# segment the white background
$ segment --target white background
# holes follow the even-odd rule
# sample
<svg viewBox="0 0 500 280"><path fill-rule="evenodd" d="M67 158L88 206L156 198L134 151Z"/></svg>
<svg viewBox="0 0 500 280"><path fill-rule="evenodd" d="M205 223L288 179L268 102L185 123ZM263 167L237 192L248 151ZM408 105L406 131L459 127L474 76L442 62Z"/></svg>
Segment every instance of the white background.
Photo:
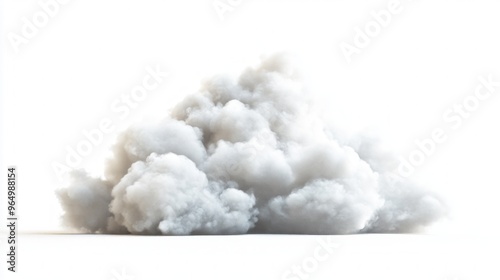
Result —
<svg viewBox="0 0 500 280"><path fill-rule="evenodd" d="M1 151L2 168L12 164L18 167L20 230L26 232L54 232L63 230L59 224L60 208L53 192L64 185L53 170L54 161L65 165L66 147L74 147L85 138L81 131L96 129L103 118L112 118L116 131L104 135L104 140L78 165L99 176L108 151L118 132L134 122L162 117L184 96L197 90L202 80L219 73L237 74L246 67L257 63L260 56L282 51L291 52L299 58L305 82L314 95L321 114L329 121L352 132L367 129L376 131L403 158L416 148L414 140L429 137L435 128L444 128L448 139L413 173L412 179L440 193L447 201L451 210L450 219L428 231L442 236L406 251L403 246L414 246L410 238L401 243L385 238L380 244L377 238L362 236L344 249L346 259L329 261L328 266L312 277L327 277L337 271L345 279L361 279L344 268L353 266L370 244L383 251L387 245L389 254L377 261L380 252L375 249L373 259L361 258L360 266L377 266L381 271L405 271L405 262L398 257L406 252L414 262L427 258L452 258L449 265L422 265L426 275L438 279L458 274L459 279L468 279L476 269L470 262L485 265L490 246L498 246L498 242L488 243L500 232L498 191L500 91L480 103L458 129L453 129L441 117L446 110L473 93L479 82L478 77L492 75L494 81L500 81L500 18L498 1L400 1L401 11L348 62L340 47L342 42L354 45L355 28L364 29L374 17L370 14L387 8L389 1L282 1L244 0L221 18L213 6L214 1L67 1L31 39L16 50L9 38L14 34L21 35L25 17L32 21L34 15L42 9L38 1L4 0L2 4L1 110L2 114ZM86 276L71 275L71 270L61 270L52 278L112 279L110 269L123 264L134 266L136 278L151 279L141 272L164 272L167 277L179 279L179 265L194 269L201 264L200 275L210 275L202 263L213 254L221 257L242 254L241 263L231 258L220 263L236 262L235 269L241 272L246 266L253 278L258 268L251 265L265 264L262 251L249 249L257 247L280 259L278 267L262 267L263 279L280 279L283 268L300 262L315 245L313 237L289 238L277 248L256 239L217 239L221 247L182 246L172 241L177 251L196 256L192 261L176 262L175 253L169 254L167 243L161 254L167 263L148 268L140 268L155 259L153 248L157 239L131 240L131 250L121 252L126 245L112 241L117 247L106 247L107 237L95 251L106 250L100 266L88 264ZM48 279L51 269L59 269L58 261L41 263L45 250L54 250L49 256L83 258L74 267L82 266L94 256L90 250L80 254L79 247L94 243L89 237L81 237L82 245L75 244L80 237L27 235L20 247L20 270L34 280L38 269L49 266L41 279ZM172 74L123 120L110 109L111 104L143 81L146 67L156 65ZM454 237L453 242L432 252L433 244L448 239L443 236ZM133 258L123 258L106 268L106 262L124 254ZM242 246L243 253L231 248L233 241ZM377 263L395 261L386 270ZM388 277L414 279L395 272ZM306 246L289 256L295 246ZM238 278L237 274L227 272L226 277ZM68 246L76 246L72 253L66 252ZM149 255L139 260L134 259L139 254ZM6 200L2 190L2 210ZM3 260L0 273L6 273ZM169 274L169 266L175 267L173 274ZM209 251L222 248L220 254ZM461 252L467 259L457 259ZM334 268L341 262L344 269Z"/></svg>

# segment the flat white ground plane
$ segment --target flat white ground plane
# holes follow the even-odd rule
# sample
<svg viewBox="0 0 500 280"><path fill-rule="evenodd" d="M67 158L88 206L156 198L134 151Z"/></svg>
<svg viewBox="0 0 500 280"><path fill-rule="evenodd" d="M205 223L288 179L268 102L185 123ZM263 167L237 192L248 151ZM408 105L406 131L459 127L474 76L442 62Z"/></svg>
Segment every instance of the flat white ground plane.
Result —
<svg viewBox="0 0 500 280"><path fill-rule="evenodd" d="M6 261L2 261L0 279L50 279L93 280L218 279L277 279L325 279L444 280L475 280L500 279L498 264L499 240L492 236L379 235L375 234L323 236L301 235L247 235L225 236L153 236L66 234L20 234L18 238L18 259L15 273L6 270ZM2 254L5 260L6 243L2 241Z"/></svg>

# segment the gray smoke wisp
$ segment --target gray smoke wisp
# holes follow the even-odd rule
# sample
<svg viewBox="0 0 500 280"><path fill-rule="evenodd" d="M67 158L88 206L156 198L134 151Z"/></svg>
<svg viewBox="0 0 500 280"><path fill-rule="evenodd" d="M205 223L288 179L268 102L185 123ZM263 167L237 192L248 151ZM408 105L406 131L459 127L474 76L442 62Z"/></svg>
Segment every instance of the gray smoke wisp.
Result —
<svg viewBox="0 0 500 280"><path fill-rule="evenodd" d="M367 137L359 136L341 140L315 113L293 65L287 55L279 54L264 59L259 66L246 69L236 80L221 75L206 81L198 92L187 97L171 110L170 116L161 121L132 126L119 135L102 178L94 178L81 170L71 172L71 184L57 192L64 212L63 220L66 225L84 232L179 235L202 234L281 233L286 234L332 234L414 232L440 219L447 211L440 197L393 173L394 157L379 147L379 142Z"/></svg>

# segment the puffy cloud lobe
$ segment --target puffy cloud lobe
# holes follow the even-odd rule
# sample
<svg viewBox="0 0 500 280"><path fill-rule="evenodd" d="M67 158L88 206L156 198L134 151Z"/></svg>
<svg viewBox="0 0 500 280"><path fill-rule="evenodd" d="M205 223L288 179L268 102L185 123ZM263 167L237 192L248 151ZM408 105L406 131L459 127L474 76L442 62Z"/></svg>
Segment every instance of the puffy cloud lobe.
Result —
<svg viewBox="0 0 500 280"><path fill-rule="evenodd" d="M237 234L249 232L268 233L346 234L364 232L413 232L436 221L446 213L446 208L439 197L392 173L395 158L379 141L363 136L341 139L311 109L311 103L300 84L299 75L286 55L275 55L262 61L261 65L245 70L237 80L222 76L215 77L203 84L200 92L190 95L173 108L171 115L161 122L133 126L120 135L113 150L114 157L108 161L104 180L89 177L83 172L76 172L70 186L59 191L59 197L65 212L63 219L67 225L84 231L144 234Z"/></svg>
<svg viewBox="0 0 500 280"><path fill-rule="evenodd" d="M99 179L90 177L83 170L76 170L71 172L70 176L71 180L70 184L70 188L59 190L58 193L62 206L66 210L63 219L64 223L69 226L81 231L88 232L104 231L107 229L108 219L112 216L108 209L111 199L111 190L112 186L107 182Z"/></svg>
<svg viewBox="0 0 500 280"><path fill-rule="evenodd" d="M254 197L239 190L229 187L225 188L213 182L211 187L205 174L196 168L195 164L185 156L169 153L161 155L151 154L145 161L139 161L133 164L129 171L113 189L112 194L114 198L111 204L110 209L119 224L124 225L130 233L169 234L182 235L192 233L244 233L252 227L255 221L256 212L253 208L255 201Z"/></svg>
<svg viewBox="0 0 500 280"><path fill-rule="evenodd" d="M283 232L296 233L319 234L329 233L338 234L344 234L357 232L362 229L372 216L372 212L380 203L374 186L364 185L360 182L349 180L344 181L330 180L316 180L284 197L280 196L272 199L261 216L269 232Z"/></svg>
<svg viewBox="0 0 500 280"><path fill-rule="evenodd" d="M388 173L386 176L381 177L379 182L381 195L384 199L384 205L377 209L369 223L364 230L365 232L388 233L413 232L422 229L422 227L429 224L447 214L447 207L437 195L430 193L399 177Z"/></svg>
<svg viewBox="0 0 500 280"><path fill-rule="evenodd" d="M115 156L108 165L107 172L108 178L117 183L126 173L131 164L139 160L145 160L150 154L155 153L161 154L170 152L186 156L194 162L199 164L205 159L206 155L205 149L200 141L201 137L201 132L196 128L187 125L182 121L166 119L161 122L139 126L134 126L125 131L118 139L118 143L114 149Z"/></svg>

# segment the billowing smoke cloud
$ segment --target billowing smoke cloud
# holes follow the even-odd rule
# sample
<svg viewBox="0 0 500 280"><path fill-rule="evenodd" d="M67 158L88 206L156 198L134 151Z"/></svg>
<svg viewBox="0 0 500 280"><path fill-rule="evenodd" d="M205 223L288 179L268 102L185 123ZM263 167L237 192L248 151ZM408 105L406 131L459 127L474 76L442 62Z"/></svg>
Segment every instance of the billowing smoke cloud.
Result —
<svg viewBox="0 0 500 280"><path fill-rule="evenodd" d="M237 234L250 232L263 233L338 234L376 232L413 232L443 217L446 211L441 199L393 173L394 158L381 148L378 141L366 137L340 138L314 114L297 74L288 57L280 54L267 58L258 67L245 70L237 81L227 77L215 77L204 84L199 92L186 98L172 110L171 115L162 121L130 127L119 136L105 172L105 179L91 178L83 171L73 171L71 185L57 192L65 213L63 217L66 224L86 232L183 235L188 234Z"/></svg>

